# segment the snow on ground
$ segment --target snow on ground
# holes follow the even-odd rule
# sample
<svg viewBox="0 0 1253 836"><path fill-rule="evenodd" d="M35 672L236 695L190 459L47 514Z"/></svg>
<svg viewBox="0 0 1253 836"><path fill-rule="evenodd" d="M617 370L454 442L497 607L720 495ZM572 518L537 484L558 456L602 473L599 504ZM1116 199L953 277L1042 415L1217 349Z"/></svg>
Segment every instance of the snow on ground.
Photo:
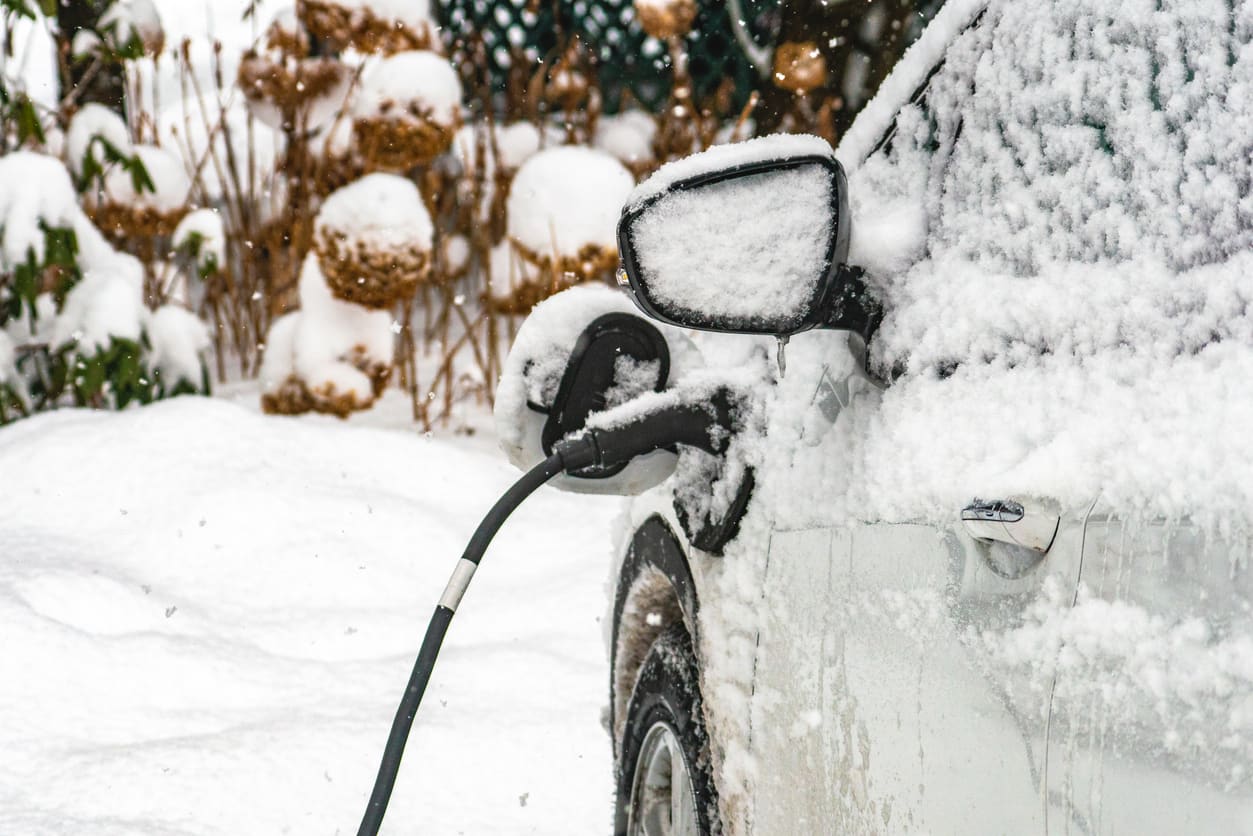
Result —
<svg viewBox="0 0 1253 836"><path fill-rule="evenodd" d="M395 708L434 603L473 528L491 503L518 476L487 437L437 437L321 417L271 418L222 399L181 398L119 413L60 411L0 429L0 636L0 834L354 834ZM612 801L612 752L600 719L609 683L601 630L611 526L620 499L568 495L545 488L506 522L454 622L409 746L384 832L587 834L608 828Z"/></svg>

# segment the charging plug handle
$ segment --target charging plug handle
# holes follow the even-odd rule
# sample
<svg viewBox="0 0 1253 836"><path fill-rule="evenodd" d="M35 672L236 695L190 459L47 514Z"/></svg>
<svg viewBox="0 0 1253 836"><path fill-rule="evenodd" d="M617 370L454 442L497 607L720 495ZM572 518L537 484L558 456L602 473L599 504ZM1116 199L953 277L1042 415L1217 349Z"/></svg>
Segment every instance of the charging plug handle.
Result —
<svg viewBox="0 0 1253 836"><path fill-rule="evenodd" d="M720 389L712 397L695 402L683 401L611 427L586 429L553 445L553 453L561 459L564 470L574 475L617 467L638 456L660 449L672 449L677 445L691 446L715 454L723 452L731 437L735 421L736 399L727 389Z"/></svg>

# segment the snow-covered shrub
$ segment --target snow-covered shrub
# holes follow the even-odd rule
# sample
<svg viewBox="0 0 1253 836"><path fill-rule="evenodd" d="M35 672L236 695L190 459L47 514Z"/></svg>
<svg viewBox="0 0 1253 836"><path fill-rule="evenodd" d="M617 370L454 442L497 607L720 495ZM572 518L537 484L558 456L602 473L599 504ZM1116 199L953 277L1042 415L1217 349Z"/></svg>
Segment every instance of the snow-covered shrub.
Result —
<svg viewBox="0 0 1253 836"><path fill-rule="evenodd" d="M513 178L524 162L540 150L544 140L537 128L529 122L518 122L498 126L480 122L463 126L456 132L451 152L456 164L458 199L464 208L463 224L468 227L467 232L474 234L476 227L486 230L493 244L500 241L505 233L505 205Z"/></svg>
<svg viewBox="0 0 1253 836"><path fill-rule="evenodd" d="M417 188L410 180L391 174L375 173L339 190L326 199L315 220L314 245L321 271L331 292L338 298L372 308L386 308L412 296L420 283L429 277L434 226Z"/></svg>
<svg viewBox="0 0 1253 836"><path fill-rule="evenodd" d="M439 48L438 26L432 17L428 0L298 0L297 7L300 18L315 37L327 43L332 50L338 51L351 48L363 53L391 53Z"/></svg>
<svg viewBox="0 0 1253 836"><path fill-rule="evenodd" d="M300 281L300 310L277 319L270 330L260 376L263 389L262 406L268 413L297 414L313 410L345 417L353 411L369 408L385 386L391 374L394 349L393 316L387 311L373 310L334 297L320 269L317 256L311 253L306 259Z"/></svg>
<svg viewBox="0 0 1253 836"><path fill-rule="evenodd" d="M262 122L277 130L296 131L316 131L330 125L347 100L352 78L351 67L331 57L311 57L310 36L292 9L286 9L277 15L255 48L248 50L240 60L237 84L247 100L250 111Z"/></svg>
<svg viewBox="0 0 1253 836"><path fill-rule="evenodd" d="M508 230L511 242L522 258L540 269L549 287L545 296L580 281L607 276L617 264L616 227L621 209L636 182L629 171L614 157L602 151L583 147L566 146L540 151L524 164L513 181L508 200Z"/></svg>
<svg viewBox="0 0 1253 836"><path fill-rule="evenodd" d="M430 162L449 148L459 119L462 90L457 74L447 60L430 51L402 52L379 61L366 71L353 104L355 138L361 153L368 165L375 170L404 171Z"/></svg>
<svg viewBox="0 0 1253 836"><path fill-rule="evenodd" d="M220 214L212 209L198 209L188 213L179 223L172 234L172 244L178 254L188 259L194 267L197 275L203 280L220 271L226 264L226 245L225 232Z"/></svg>
<svg viewBox="0 0 1253 836"><path fill-rule="evenodd" d="M133 145L130 151L142 170L142 177L133 166L112 165L104 173L99 188L89 188L85 196L86 208L93 221L112 239L119 242L141 237L169 236L187 211L191 184L181 160L168 150L152 145Z"/></svg>
<svg viewBox="0 0 1253 836"><path fill-rule="evenodd" d="M595 146L613 155L638 177L642 177L656 165L653 144L657 131L656 119L641 110L629 110L616 114L603 116L598 120L594 142Z"/></svg>
<svg viewBox="0 0 1253 836"><path fill-rule="evenodd" d="M16 152L0 158L0 332L5 334L0 350L0 420L67 403L120 408L132 402L145 403L162 396L208 389L200 354L208 344L206 328L190 312L150 314L144 303L144 267L137 259L113 249L84 214L68 172L56 158L30 152Z"/></svg>
<svg viewBox="0 0 1253 836"><path fill-rule="evenodd" d="M165 41L165 34L160 17L152 0L113 0L99 20L98 29L108 47L114 52L124 57L133 58L143 54L156 55L162 51Z"/></svg>

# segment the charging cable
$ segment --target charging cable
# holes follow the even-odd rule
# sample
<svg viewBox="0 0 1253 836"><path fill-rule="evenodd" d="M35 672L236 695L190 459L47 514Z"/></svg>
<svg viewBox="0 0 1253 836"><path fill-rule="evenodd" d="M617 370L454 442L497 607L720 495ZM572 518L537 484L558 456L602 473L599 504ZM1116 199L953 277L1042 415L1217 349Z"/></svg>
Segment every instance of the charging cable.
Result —
<svg viewBox="0 0 1253 836"><path fill-rule="evenodd" d="M585 430L553 445L553 454L529 471L504 493L479 524L456 566L433 614L391 728L368 804L358 830L358 836L377 836L391 796L409 734L451 620L491 540L508 517L528 496L558 474L608 467L651 451L682 443L717 453L725 447L732 428L732 398L723 390L710 399L695 403L679 401L612 428Z"/></svg>

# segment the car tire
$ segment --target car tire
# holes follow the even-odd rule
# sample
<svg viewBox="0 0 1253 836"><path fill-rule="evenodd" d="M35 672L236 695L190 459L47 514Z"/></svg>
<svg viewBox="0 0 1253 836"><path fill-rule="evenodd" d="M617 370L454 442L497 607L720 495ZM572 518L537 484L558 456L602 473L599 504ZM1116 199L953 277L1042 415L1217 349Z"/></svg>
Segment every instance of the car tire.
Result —
<svg viewBox="0 0 1253 836"><path fill-rule="evenodd" d="M708 738L705 728L699 682L699 671L691 639L680 622L662 633L654 642L640 670L627 710L619 761L615 821L615 836L713 836L721 832Z"/></svg>

